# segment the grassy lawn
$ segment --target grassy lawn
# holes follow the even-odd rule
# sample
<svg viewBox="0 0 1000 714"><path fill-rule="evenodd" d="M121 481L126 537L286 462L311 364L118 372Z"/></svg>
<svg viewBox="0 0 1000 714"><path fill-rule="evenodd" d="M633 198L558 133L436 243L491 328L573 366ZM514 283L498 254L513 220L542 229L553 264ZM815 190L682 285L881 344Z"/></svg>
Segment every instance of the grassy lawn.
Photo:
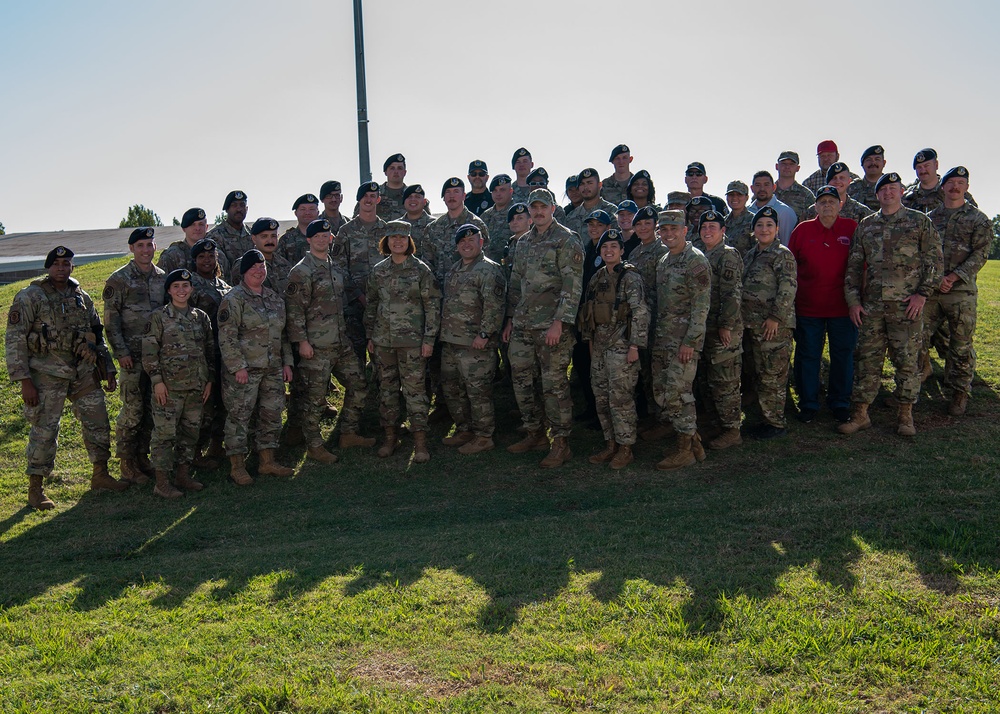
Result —
<svg viewBox="0 0 1000 714"><path fill-rule="evenodd" d="M948 418L939 361L915 411L918 437L908 441L894 435L894 412L875 403L874 428L849 439L836 434L826 411L810 426L791 420L791 438L710 454L706 463L667 475L652 469L663 448L639 445L635 464L620 473L589 465L584 458L599 446L600 433L578 428L571 440L575 457L568 466L547 473L535 467L542 454L512 457L501 448L514 440L509 387L498 392L499 447L491 453L464 458L439 445L443 426L433 431L431 463L409 464L410 441L388 461L353 449L331 468L306 464L293 479L262 478L243 490L225 480L225 470L203 475L208 488L172 503L153 496L151 485L112 495L89 493L89 470L78 427L66 410L55 474L46 489L58 508L42 514L27 509L23 460L27 434L18 389L0 374L0 711L119 712L530 711L997 712L1000 706L1000 262L989 262L980 279L979 372L966 418ZM76 276L98 303L109 262L82 267ZM2 315L20 285L0 288ZM368 413L364 431L376 434L376 414ZM302 460L302 451L285 451L282 461Z"/></svg>

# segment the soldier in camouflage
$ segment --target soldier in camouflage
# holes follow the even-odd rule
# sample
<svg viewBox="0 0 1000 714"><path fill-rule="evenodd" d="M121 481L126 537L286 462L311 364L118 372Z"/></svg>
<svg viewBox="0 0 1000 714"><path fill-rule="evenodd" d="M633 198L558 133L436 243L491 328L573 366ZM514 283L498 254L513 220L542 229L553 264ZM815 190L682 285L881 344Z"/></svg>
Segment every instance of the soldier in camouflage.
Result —
<svg viewBox="0 0 1000 714"><path fill-rule="evenodd" d="M490 241L489 233L485 223L465 206L465 184L459 177L451 177L443 185L441 195L446 207L446 212L433 221L428 227L424 238L425 246L422 259L431 269L439 285L443 284L447 270L451 267L457 256L454 234L460 226L467 224L475 225L482 233L485 241Z"/></svg>
<svg viewBox="0 0 1000 714"><path fill-rule="evenodd" d="M865 174L860 178L853 180L848 187L848 195L874 212L880 210L880 204L876 192L876 184L882 175L885 165L884 148L880 145L874 145L867 148L861 155L861 163Z"/></svg>
<svg viewBox="0 0 1000 714"><path fill-rule="evenodd" d="M528 183L527 178L534 166L531 154L526 148L522 147L515 151L510 162L515 175L515 179L512 185L513 194L512 199L515 202L527 204L527 200L532 188Z"/></svg>
<svg viewBox="0 0 1000 714"><path fill-rule="evenodd" d="M905 207L927 213L942 206L945 201L945 190L938 172L939 165L937 152L931 148L924 148L914 156L913 165L917 180L904 190L902 202ZM966 193L964 200L968 202L974 207L979 207L970 193Z"/></svg>
<svg viewBox="0 0 1000 714"><path fill-rule="evenodd" d="M427 229L436 219L426 209L428 203L424 190L420 184L408 185L404 192L404 202L405 213L395 220L403 220L411 225L411 237L414 242L416 250L415 255L426 263L425 254L429 242L425 240Z"/></svg>
<svg viewBox="0 0 1000 714"><path fill-rule="evenodd" d="M817 147L817 160L819 168L811 174L802 182L803 186L814 193L823 186L828 184L827 178L827 172L830 166L840 160L838 146L831 140L824 140L819 143ZM852 180L857 177L852 175Z"/></svg>
<svg viewBox="0 0 1000 714"><path fill-rule="evenodd" d="M730 213L725 219L725 239L726 245L735 248L741 257L747 254L754 245L751 226L753 215L747 208L747 204L749 197L749 188L743 181L735 180L728 184L726 194L726 201L730 209Z"/></svg>
<svg viewBox="0 0 1000 714"><path fill-rule="evenodd" d="M293 266L309 251L308 242L305 237L305 231L309 224L319 216L319 199L314 195L310 193L298 197L293 203L292 209L297 221L296 225L286 230L278 242L277 251L287 262L289 266Z"/></svg>
<svg viewBox="0 0 1000 714"><path fill-rule="evenodd" d="M33 281L15 295L9 311L5 342L7 370L11 383L20 383L25 418L31 426L26 453L26 473L29 478L28 502L31 507L40 510L53 509L55 504L43 492L43 480L54 468L60 419L66 399L70 400L74 415L81 425L84 446L93 465L91 489L125 490L129 483L114 480L108 473L107 464L110 454L110 424L100 380L106 380L109 393L116 388L115 370L102 339L102 326L90 297L71 276L73 252L63 245L49 251L44 264L48 274Z"/></svg>
<svg viewBox="0 0 1000 714"><path fill-rule="evenodd" d="M649 206L658 212L659 208L655 202L655 187L648 171L643 169L634 174L629 181L626 187L625 195L627 200L634 202L638 208Z"/></svg>
<svg viewBox="0 0 1000 714"><path fill-rule="evenodd" d="M828 169L826 185L830 185L837 189L841 204L839 212L840 216L854 221L858 223L865 217L872 213L871 209L850 197L848 190L853 176L845 163L837 162ZM817 217L815 202L806 211L803 220L811 220Z"/></svg>
<svg viewBox="0 0 1000 714"><path fill-rule="evenodd" d="M562 224L581 237L584 241L587 234L585 222L592 213L597 210L603 210L610 216L615 216L617 212L617 205L609 202L600 196L601 184L597 170L592 168L587 168L580 172L580 191L584 202L572 212L572 214L563 218ZM555 220L560 221L557 215ZM617 228L616 223L612 226Z"/></svg>
<svg viewBox="0 0 1000 714"><path fill-rule="evenodd" d="M630 166L633 160L629 147L624 144L620 144L612 149L609 161L614 167L614 172L602 180L600 194L602 198L610 203L617 205L626 199L626 189L632 177Z"/></svg>
<svg viewBox="0 0 1000 714"><path fill-rule="evenodd" d="M487 233L490 237L484 248L486 255L495 262L501 263L511 234L509 229L508 210L512 203L513 190L511 184L511 178L506 174L501 174L493 177L490 183L490 189L494 204L480 216L487 228Z"/></svg>
<svg viewBox="0 0 1000 714"><path fill-rule="evenodd" d="M226 213L226 220L209 230L205 237L213 240L224 255L229 266L233 266L245 252L253 248L252 239L248 228L244 222L248 214L248 199L245 193L239 190L229 191L225 198L222 210ZM223 270L223 275L228 277L229 273Z"/></svg>
<svg viewBox="0 0 1000 714"><path fill-rule="evenodd" d="M181 222L181 227L184 233L184 239L173 243L161 253L157 266L166 274L178 268L185 268L192 272L194 268L190 255L190 251L194 244L206 236L207 222L204 210L200 208L191 208L184 213ZM229 265L225 255L219 255L219 261L222 266L224 275L228 271Z"/></svg>
<svg viewBox="0 0 1000 714"><path fill-rule="evenodd" d="M696 161L688 164L685 171L684 180L691 198L702 197L708 198L717 211L726 216L728 210L725 201L719 197L709 194L704 191L704 187L708 180L706 168L702 162Z"/></svg>
<svg viewBox="0 0 1000 714"><path fill-rule="evenodd" d="M564 213L567 217L582 204L583 200L579 190L579 174L574 174L566 178L565 185L565 195L569 202L564 208Z"/></svg>
<svg viewBox="0 0 1000 714"><path fill-rule="evenodd" d="M882 207L877 213L864 219L855 232L848 259L845 290L851 320L860 329L856 351L851 420L837 427L842 434L852 434L872 426L867 411L879 390L886 351L895 366L896 395L899 403L897 434L907 436L915 435L911 408L919 397L920 382L918 359L921 343L924 305L939 284L943 261L941 241L933 225L926 215L902 206L902 188L900 176L895 172L882 175L875 189Z"/></svg>
<svg viewBox="0 0 1000 714"><path fill-rule="evenodd" d="M703 195L693 197L685 206L685 216L687 231L685 238L686 242L692 243L697 249L700 244L700 236L698 230L701 215L710 210L715 210L714 204L709 197Z"/></svg>
<svg viewBox="0 0 1000 714"><path fill-rule="evenodd" d="M325 208L319 217L325 219L330 223L333 235L336 235L340 230L349 220L341 213L340 208L343 200L343 196L341 182L333 180L328 180L322 184L319 194L319 198Z"/></svg>
<svg viewBox="0 0 1000 714"><path fill-rule="evenodd" d="M279 224L277 220L269 217L261 217L254 222L250 230L253 249L261 253L265 257L266 273L264 286L278 294L283 296L292 264L278 251L279 239L278 234ZM229 277L229 285L238 285L242 279L240 260L242 255L233 264Z"/></svg>
<svg viewBox="0 0 1000 714"><path fill-rule="evenodd" d="M808 207L814 204L815 200L814 192L796 181L795 177L800 168L799 159L797 152L791 151L784 151L779 154L775 167L777 175L774 195L782 202L792 208L796 215L798 221L802 221Z"/></svg>
<svg viewBox="0 0 1000 714"><path fill-rule="evenodd" d="M380 200L377 207L378 217L384 221L389 221L403 213L403 193L407 187L404 181L406 173L406 160L402 154L397 153L387 158L382 166L387 179L379 188ZM355 208L355 216L358 215L359 207Z"/></svg>

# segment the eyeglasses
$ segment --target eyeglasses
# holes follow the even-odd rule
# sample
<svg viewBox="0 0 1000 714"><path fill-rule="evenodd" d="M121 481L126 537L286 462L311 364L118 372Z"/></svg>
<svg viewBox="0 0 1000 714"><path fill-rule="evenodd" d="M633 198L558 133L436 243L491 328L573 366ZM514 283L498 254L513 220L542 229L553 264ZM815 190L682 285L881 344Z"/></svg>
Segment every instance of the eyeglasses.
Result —
<svg viewBox="0 0 1000 714"><path fill-rule="evenodd" d="M472 171L474 172L470 172L469 176L472 177L486 177L487 173L484 171Z"/></svg>

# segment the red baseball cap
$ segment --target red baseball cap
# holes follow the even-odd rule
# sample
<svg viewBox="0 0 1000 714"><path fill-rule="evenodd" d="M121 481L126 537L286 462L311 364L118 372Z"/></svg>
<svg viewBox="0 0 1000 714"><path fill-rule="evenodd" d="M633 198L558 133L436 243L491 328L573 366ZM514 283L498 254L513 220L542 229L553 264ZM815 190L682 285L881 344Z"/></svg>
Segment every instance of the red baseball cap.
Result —
<svg viewBox="0 0 1000 714"><path fill-rule="evenodd" d="M839 153L838 148L835 142L831 140L824 140L819 143L817 147L817 156L819 153L830 152Z"/></svg>

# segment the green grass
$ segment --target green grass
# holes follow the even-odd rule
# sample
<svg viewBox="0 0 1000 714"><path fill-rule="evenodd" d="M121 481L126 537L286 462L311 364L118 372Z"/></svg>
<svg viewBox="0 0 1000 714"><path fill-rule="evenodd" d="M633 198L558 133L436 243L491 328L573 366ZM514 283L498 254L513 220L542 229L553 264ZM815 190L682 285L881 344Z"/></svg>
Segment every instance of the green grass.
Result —
<svg viewBox="0 0 1000 714"><path fill-rule="evenodd" d="M575 457L568 467L545 473L534 466L541 454L513 457L502 449L465 459L437 445L427 466L408 463L409 440L400 454L386 461L352 449L333 467L306 465L293 480L261 479L252 488L237 489L219 472L205 475L206 490L169 503L142 487L120 494L92 494L78 428L66 412L54 479L46 489L59 505L45 514L26 509L23 457L27 428L20 414L19 391L0 374L0 711L135 712L507 711L994 712L1000 709L1000 426L1000 263L990 262L980 279L979 374L967 418L949 419L935 373L916 409L917 439L895 437L891 411L874 407L875 428L849 439L837 436L827 415L805 427L793 421L791 439L710 454L706 463L668 475L651 469L662 450L640 444L636 464L620 473L585 463L600 436L580 428L571 439ZM94 263L76 275L95 299L111 265ZM500 445L513 441L509 392L500 392ZM18 286L0 288L3 315ZM364 429L374 434L376 417L368 413ZM301 460L301 452L284 452L283 461Z"/></svg>

